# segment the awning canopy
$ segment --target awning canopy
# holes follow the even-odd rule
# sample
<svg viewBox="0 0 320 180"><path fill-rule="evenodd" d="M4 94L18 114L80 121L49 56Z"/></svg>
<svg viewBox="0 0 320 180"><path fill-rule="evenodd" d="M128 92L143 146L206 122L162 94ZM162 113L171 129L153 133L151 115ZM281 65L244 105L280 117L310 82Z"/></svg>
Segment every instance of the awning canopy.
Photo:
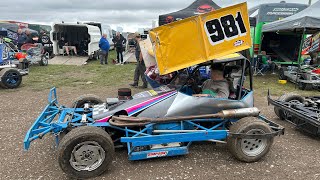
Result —
<svg viewBox="0 0 320 180"><path fill-rule="evenodd" d="M211 0L197 0L194 2L186 8L178 11L167 14L161 15L159 17L159 26L179 20L184 19L188 17L194 16L196 15L205 13L219 9L221 8L215 3Z"/></svg>
<svg viewBox="0 0 320 180"><path fill-rule="evenodd" d="M320 28L320 1L318 1L312 5L311 6L296 14L288 17L281 20L266 24L263 27L263 32L303 32L305 28L305 30L309 33L313 33L319 30Z"/></svg>

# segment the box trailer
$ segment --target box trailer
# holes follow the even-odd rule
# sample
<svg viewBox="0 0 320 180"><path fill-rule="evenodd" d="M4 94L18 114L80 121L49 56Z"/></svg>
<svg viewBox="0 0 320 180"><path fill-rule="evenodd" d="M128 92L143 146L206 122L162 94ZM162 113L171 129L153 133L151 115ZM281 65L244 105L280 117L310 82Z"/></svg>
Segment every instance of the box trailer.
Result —
<svg viewBox="0 0 320 180"><path fill-rule="evenodd" d="M65 42L67 42L69 46L74 46L77 48L78 54L86 55L90 58L96 58L98 57L99 45L99 41L101 37L101 32L99 27L91 25L79 23L56 23L52 25L52 29L50 33L50 38L53 44L53 52L56 56L61 54L61 50L59 47L59 42L62 37L64 37Z"/></svg>

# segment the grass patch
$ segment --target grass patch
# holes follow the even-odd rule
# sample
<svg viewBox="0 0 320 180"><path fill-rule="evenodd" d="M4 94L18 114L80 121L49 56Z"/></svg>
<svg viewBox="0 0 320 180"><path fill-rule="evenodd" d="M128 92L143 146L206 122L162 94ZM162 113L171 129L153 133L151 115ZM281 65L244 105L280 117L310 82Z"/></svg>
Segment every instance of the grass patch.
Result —
<svg viewBox="0 0 320 180"><path fill-rule="evenodd" d="M273 75L269 74L271 75L259 76L254 76L253 79L253 86L255 93L255 95L262 96L266 96L269 88L271 95L278 96L282 95L286 93L292 92L305 96L314 96L320 93L318 92L320 91L314 90L310 91L300 90L296 87L294 83L288 81L286 84L279 84L278 81L278 75Z"/></svg>
<svg viewBox="0 0 320 180"><path fill-rule="evenodd" d="M23 82L23 86L26 86L34 90L40 90L49 89L54 86L55 87L64 87L89 88L93 88L111 86L116 86L126 84L132 81L135 67L135 64L117 65L112 65L112 59L116 59L115 57L116 55L114 50L109 53L109 65L100 65L100 60L89 61L87 65L80 66L66 65L49 65L45 67L39 66L31 66L29 75L24 77Z"/></svg>

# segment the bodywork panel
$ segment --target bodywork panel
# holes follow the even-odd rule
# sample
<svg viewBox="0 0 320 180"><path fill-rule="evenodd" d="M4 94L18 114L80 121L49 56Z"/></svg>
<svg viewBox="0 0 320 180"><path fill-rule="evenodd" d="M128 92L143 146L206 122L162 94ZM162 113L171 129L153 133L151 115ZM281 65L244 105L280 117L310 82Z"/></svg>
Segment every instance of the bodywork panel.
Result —
<svg viewBox="0 0 320 180"><path fill-rule="evenodd" d="M249 93L244 99L240 101L221 98L199 97L190 96L179 92L177 96L168 110L167 114L165 115L166 117L175 116L202 115L200 114L211 114L216 113L222 110L231 109L236 109L240 108L253 107L253 93Z"/></svg>

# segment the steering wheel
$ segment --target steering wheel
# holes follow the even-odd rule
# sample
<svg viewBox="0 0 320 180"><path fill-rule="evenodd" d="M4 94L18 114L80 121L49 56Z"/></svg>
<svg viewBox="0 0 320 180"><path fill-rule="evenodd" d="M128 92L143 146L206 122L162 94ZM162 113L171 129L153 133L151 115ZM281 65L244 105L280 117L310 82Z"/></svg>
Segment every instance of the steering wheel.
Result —
<svg viewBox="0 0 320 180"><path fill-rule="evenodd" d="M199 83L201 82L199 76L200 78L199 69L196 69L198 70L191 72L193 73L190 73L186 81L182 87L186 87L192 90L192 94L198 94L198 92L196 92L195 87L198 86Z"/></svg>

